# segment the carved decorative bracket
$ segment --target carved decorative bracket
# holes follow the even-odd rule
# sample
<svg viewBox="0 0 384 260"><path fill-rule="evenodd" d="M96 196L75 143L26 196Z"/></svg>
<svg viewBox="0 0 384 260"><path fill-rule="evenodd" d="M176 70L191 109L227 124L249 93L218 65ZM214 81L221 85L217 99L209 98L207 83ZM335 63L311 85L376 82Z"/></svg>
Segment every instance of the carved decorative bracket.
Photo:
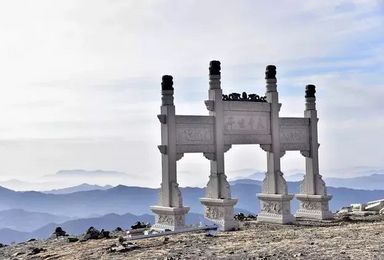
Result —
<svg viewBox="0 0 384 260"><path fill-rule="evenodd" d="M224 145L224 153L230 150L232 146L233 145Z"/></svg>
<svg viewBox="0 0 384 260"><path fill-rule="evenodd" d="M204 101L204 102L206 106L207 110L212 111L214 111L215 107L214 101L212 100L208 100Z"/></svg>
<svg viewBox="0 0 384 260"><path fill-rule="evenodd" d="M177 153L176 157L176 161L180 160L184 155L184 153Z"/></svg>
<svg viewBox="0 0 384 260"><path fill-rule="evenodd" d="M272 150L272 146L268 144L260 144L261 149L267 152L271 152Z"/></svg>
<svg viewBox="0 0 384 260"><path fill-rule="evenodd" d="M157 116L159 120L162 124L166 124L166 115L161 114L157 115Z"/></svg>
<svg viewBox="0 0 384 260"><path fill-rule="evenodd" d="M158 147L159 151L163 154L167 154L167 146L165 145L158 145Z"/></svg>
<svg viewBox="0 0 384 260"><path fill-rule="evenodd" d="M308 150L301 150L300 153L305 157L310 157L310 151Z"/></svg>
<svg viewBox="0 0 384 260"><path fill-rule="evenodd" d="M204 157L208 159L209 160L216 160L216 156L215 153L203 153Z"/></svg>

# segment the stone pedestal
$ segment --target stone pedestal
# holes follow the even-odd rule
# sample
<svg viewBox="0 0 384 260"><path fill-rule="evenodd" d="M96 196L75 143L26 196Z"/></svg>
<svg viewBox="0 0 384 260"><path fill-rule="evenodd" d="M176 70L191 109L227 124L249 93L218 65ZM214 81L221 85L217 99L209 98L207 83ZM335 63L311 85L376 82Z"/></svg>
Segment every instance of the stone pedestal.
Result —
<svg viewBox="0 0 384 260"><path fill-rule="evenodd" d="M226 231L233 230L238 228L238 224L236 220L234 220L234 206L237 202L237 199L220 199L204 198L200 198L200 202L204 205L205 209L205 217L219 226L219 230Z"/></svg>
<svg viewBox="0 0 384 260"><path fill-rule="evenodd" d="M182 207L178 208L174 207L152 206L151 205L151 209L155 214L155 225L153 225L151 229L158 231L162 231L169 230L173 231L180 230L185 228L185 216L188 212L189 211L189 207Z"/></svg>
<svg viewBox="0 0 384 260"><path fill-rule="evenodd" d="M257 222L262 222L284 224L295 223L295 217L291 214L290 209L290 199L291 201L294 195L282 194L269 194L261 193L257 195L261 202L261 210L257 218Z"/></svg>
<svg viewBox="0 0 384 260"><path fill-rule="evenodd" d="M328 204L329 200L333 197L330 195L316 195L300 194L296 194L296 198L300 201L300 206L296 213L295 217L302 218L316 219L318 220L331 219L333 218L333 214L329 209Z"/></svg>

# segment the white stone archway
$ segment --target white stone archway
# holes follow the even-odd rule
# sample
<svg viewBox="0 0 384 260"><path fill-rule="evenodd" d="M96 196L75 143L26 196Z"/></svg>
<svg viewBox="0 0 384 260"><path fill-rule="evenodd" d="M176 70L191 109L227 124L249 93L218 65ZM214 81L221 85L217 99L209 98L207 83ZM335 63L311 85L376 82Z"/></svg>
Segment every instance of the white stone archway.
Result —
<svg viewBox="0 0 384 260"><path fill-rule="evenodd" d="M206 116L196 115L176 115L173 99L173 77L167 75L162 77L162 100L161 113L158 117L161 124L161 138L162 142L159 148L162 155L162 178L160 200L159 205L150 207L156 215L156 222L153 228L160 230L168 229L175 230L185 227L185 215L190 209L183 206L182 197L178 187L176 164L182 158L184 153L203 153L204 157L210 160L210 174L205 197L200 199L201 203L205 206L205 217L218 224L221 230L229 230L236 228L237 224L233 217L234 209L237 199L232 198L229 184L225 173L224 160L224 153L230 149L232 145L243 144L258 144L267 153L267 173L263 182L262 193L258 194L261 204L261 211L257 219L261 222L282 223L291 223L295 221L295 217L291 214L290 205L293 195L288 194L287 187L280 165L280 159L287 150L299 150L306 158L306 172L300 193L295 196L302 202L296 216L319 219L323 219L333 217L328 208L328 201L332 198L326 194L325 185L319 174L318 161L317 120L317 114L315 102L315 85L306 85L306 107L303 118L279 117L280 106L276 82L276 68L272 65L267 66L266 73L266 94L264 98L254 94L237 94L223 95L221 87L221 69L219 61L211 61L209 69L209 84L208 99L204 102L210 114Z"/></svg>

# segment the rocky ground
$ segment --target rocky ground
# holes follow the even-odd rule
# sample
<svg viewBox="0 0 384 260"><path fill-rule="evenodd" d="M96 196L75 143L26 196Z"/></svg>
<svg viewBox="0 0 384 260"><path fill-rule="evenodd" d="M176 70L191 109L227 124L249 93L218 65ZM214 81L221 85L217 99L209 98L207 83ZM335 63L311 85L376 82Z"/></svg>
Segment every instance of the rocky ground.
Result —
<svg viewBox="0 0 384 260"><path fill-rule="evenodd" d="M123 232L112 233L111 238L91 239L84 241L69 242L67 237L61 237L44 241L33 241L0 248L0 259L120 259L384 259L384 216L370 216L339 219L321 223L305 221L300 221L294 225L284 225L262 224L251 221L242 221L240 231L222 232L212 235L205 232L195 232L141 240L129 242L122 238Z"/></svg>

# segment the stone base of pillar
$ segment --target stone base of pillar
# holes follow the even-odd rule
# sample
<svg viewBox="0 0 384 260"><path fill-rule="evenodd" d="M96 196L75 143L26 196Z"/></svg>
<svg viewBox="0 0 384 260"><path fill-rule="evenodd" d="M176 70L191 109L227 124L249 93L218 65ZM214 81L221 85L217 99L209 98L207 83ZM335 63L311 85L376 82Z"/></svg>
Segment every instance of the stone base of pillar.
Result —
<svg viewBox="0 0 384 260"><path fill-rule="evenodd" d="M150 207L153 213L155 213L155 223L152 227L151 229L158 231L162 231L169 230L174 231L183 229L186 227L185 222L185 216L188 212L189 211L189 207L183 207L177 208L173 207L153 206Z"/></svg>
<svg viewBox="0 0 384 260"><path fill-rule="evenodd" d="M234 218L234 206L237 202L237 199L222 199L204 198L200 198L200 202L204 205L205 209L205 217L209 220L218 225L220 231L225 231L234 230L238 228L238 222Z"/></svg>
<svg viewBox="0 0 384 260"><path fill-rule="evenodd" d="M297 211L295 216L299 218L305 218L318 220L331 219L333 218L333 213L329 209L328 205L329 201L332 197L331 195L316 195L300 194L296 194L296 198L300 201L300 206Z"/></svg>
<svg viewBox="0 0 384 260"><path fill-rule="evenodd" d="M295 217L291 214L290 209L290 202L294 195L272 194L261 193L257 195L261 202L261 211L257 217L257 222L273 223L284 224L295 223Z"/></svg>

